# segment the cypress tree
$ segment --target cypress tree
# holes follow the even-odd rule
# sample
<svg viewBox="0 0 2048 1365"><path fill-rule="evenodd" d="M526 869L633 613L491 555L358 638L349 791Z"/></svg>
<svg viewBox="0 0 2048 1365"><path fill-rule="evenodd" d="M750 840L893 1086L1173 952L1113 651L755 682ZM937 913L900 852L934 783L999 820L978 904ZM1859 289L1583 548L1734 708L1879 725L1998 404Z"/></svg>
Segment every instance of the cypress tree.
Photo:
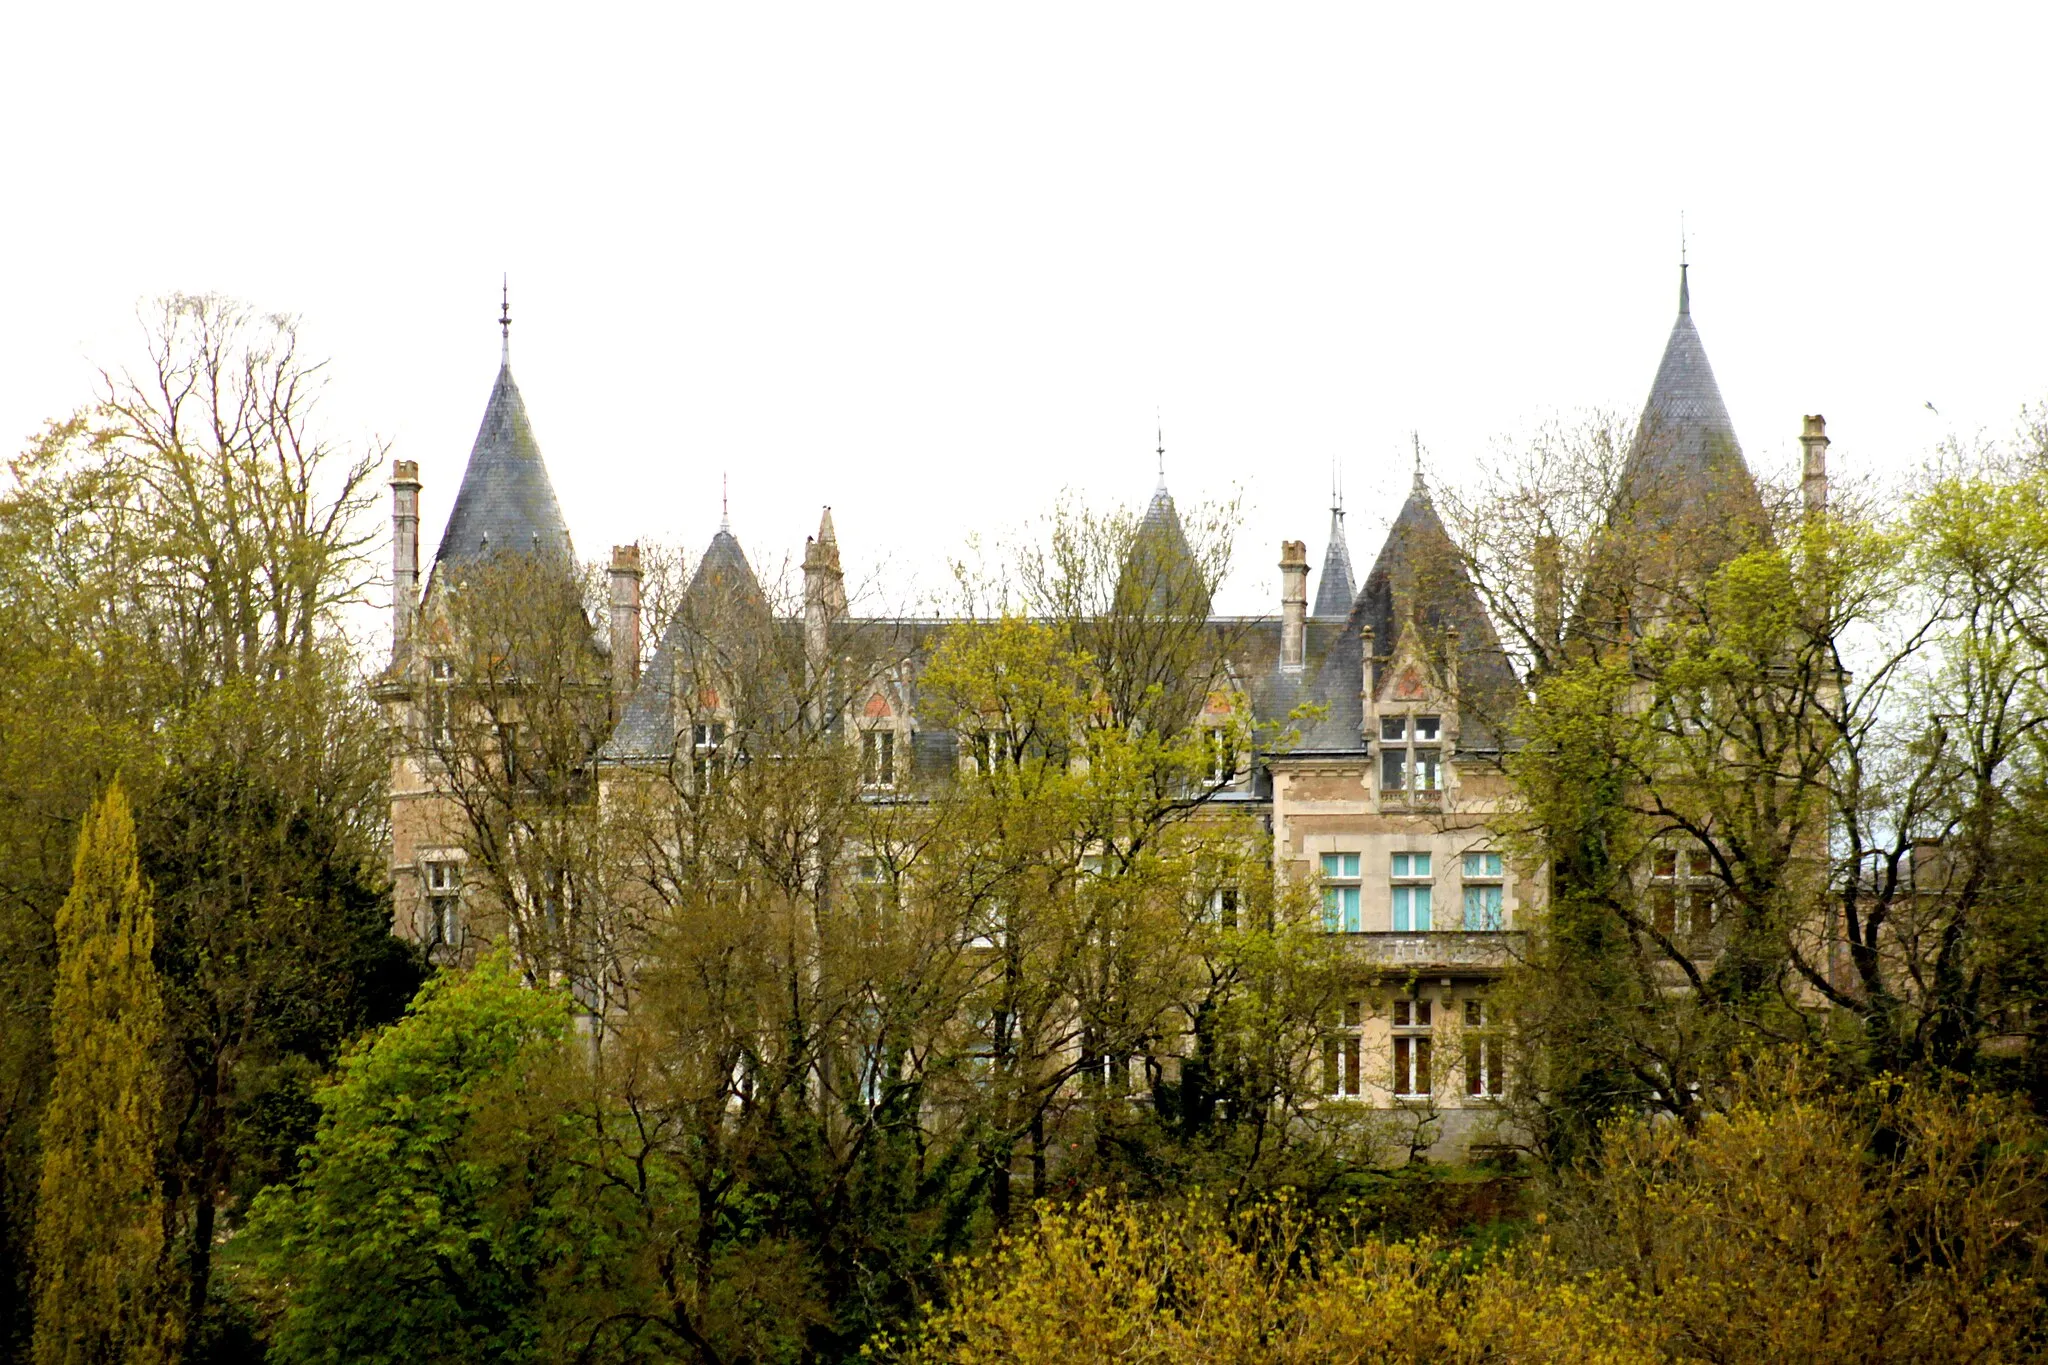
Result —
<svg viewBox="0 0 2048 1365"><path fill-rule="evenodd" d="M88 812L81 827L71 888L57 916L58 963L52 1000L53 1083L42 1127L43 1154L35 1238L37 1260L35 1365L96 1365L164 1360L169 1350L163 1258L163 1199L157 1164L163 1090L158 1055L164 1031L164 1005L152 957L155 933L152 903L140 875L132 813L118 780Z"/></svg>

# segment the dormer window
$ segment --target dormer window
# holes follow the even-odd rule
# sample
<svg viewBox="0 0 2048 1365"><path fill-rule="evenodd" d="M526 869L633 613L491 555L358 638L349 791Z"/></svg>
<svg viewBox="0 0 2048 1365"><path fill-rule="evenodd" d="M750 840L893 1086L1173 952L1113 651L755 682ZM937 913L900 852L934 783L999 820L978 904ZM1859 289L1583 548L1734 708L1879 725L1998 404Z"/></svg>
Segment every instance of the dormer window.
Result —
<svg viewBox="0 0 2048 1365"><path fill-rule="evenodd" d="M895 786L895 730L886 728L878 728L861 731L862 763L862 785L871 789L887 789Z"/></svg>
<svg viewBox="0 0 2048 1365"><path fill-rule="evenodd" d="M1235 772L1235 752L1228 730L1220 727L1207 727L1204 731L1207 780L1210 785L1219 786L1231 782Z"/></svg>
<svg viewBox="0 0 2048 1365"><path fill-rule="evenodd" d="M692 770L700 792L710 789L716 782L724 767L727 727L723 722L712 721L693 723L691 727L691 754Z"/></svg>
<svg viewBox="0 0 2048 1365"><path fill-rule="evenodd" d="M1439 791L1442 785L1441 750L1442 720L1441 715L1382 715L1380 722L1380 786L1383 793L1410 791L1425 793Z"/></svg>

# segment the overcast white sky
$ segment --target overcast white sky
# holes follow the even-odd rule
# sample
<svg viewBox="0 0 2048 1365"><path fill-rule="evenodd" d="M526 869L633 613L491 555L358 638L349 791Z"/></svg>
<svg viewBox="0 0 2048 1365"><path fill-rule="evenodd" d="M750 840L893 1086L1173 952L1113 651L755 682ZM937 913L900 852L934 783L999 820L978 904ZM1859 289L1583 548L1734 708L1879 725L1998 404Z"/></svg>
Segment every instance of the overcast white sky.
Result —
<svg viewBox="0 0 2048 1365"><path fill-rule="evenodd" d="M1675 310L1679 211L1691 229L1695 316L1753 465L1790 460L1802 412L1826 413L1839 466L1905 471L1944 433L2008 429L2021 404L2048 396L2048 288L2041 265L2044 7L959 5L271 5L10 5L0 29L0 436L10 445L89 395L92 365L136 356L135 300L168 290L219 291L302 316L311 345L334 359L330 419L421 463L430 554L496 372L499 273L512 277L513 363L581 554L640 537L700 545L717 526L720 473L730 473L733 527L759 566L794 552L830 502L852 575L891 564L894 605L932 588L970 530L1000 536L1074 487L1093 501L1142 501L1151 490L1154 408L1163 411L1170 483L1182 503L1241 487L1247 504L1231 608L1271 610L1283 535L1322 553L1330 460L1343 462L1361 573L1407 486L1412 428L1441 479L1553 412L1641 405Z"/></svg>

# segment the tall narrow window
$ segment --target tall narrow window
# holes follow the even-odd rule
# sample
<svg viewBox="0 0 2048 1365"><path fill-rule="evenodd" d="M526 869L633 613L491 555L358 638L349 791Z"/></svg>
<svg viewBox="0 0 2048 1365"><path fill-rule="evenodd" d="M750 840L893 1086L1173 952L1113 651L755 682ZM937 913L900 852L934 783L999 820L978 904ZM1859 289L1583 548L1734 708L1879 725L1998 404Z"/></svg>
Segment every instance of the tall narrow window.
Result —
<svg viewBox="0 0 2048 1365"><path fill-rule="evenodd" d="M1712 930L1717 916L1719 887L1713 875L1712 859L1705 849L1696 847L1683 851L1667 847L1654 850L1648 891L1649 915L1656 929L1667 936L1704 936Z"/></svg>
<svg viewBox="0 0 2048 1365"><path fill-rule="evenodd" d="M1207 765L1207 780L1212 785L1222 785L1231 781L1235 772L1235 753L1228 730L1219 726L1204 729Z"/></svg>
<svg viewBox="0 0 2048 1365"><path fill-rule="evenodd" d="M1360 929L1360 855L1352 852L1322 855L1323 905L1326 931L1357 933Z"/></svg>
<svg viewBox="0 0 2048 1365"><path fill-rule="evenodd" d="M1463 925L1467 931L1496 931L1503 928L1503 887L1504 867L1502 855L1491 852L1464 853L1462 861Z"/></svg>
<svg viewBox="0 0 2048 1365"><path fill-rule="evenodd" d="M887 789L895 785L894 751L896 735L893 729L879 728L861 731L863 785L870 788Z"/></svg>
<svg viewBox="0 0 2048 1365"><path fill-rule="evenodd" d="M1432 1000L1403 998L1393 1001L1392 1017L1393 1087L1395 1094L1402 1097L1428 1096L1431 1092Z"/></svg>
<svg viewBox="0 0 2048 1365"><path fill-rule="evenodd" d="M444 749L453 743L453 708L451 694L455 668L452 660L437 658L429 661L429 676L430 686L425 700L427 738L430 745Z"/></svg>
<svg viewBox="0 0 2048 1365"><path fill-rule="evenodd" d="M1012 737L1008 731L1000 728L987 728L973 733L969 738L969 746L976 770L985 775L991 774L1013 762L1014 750Z"/></svg>
<svg viewBox="0 0 2048 1365"><path fill-rule="evenodd" d="M724 768L727 727L723 722L696 722L691 726L692 749L692 768L700 791L707 790L715 785Z"/></svg>
<svg viewBox="0 0 2048 1365"><path fill-rule="evenodd" d="M1402 715L1381 717L1380 787L1383 793L1400 792L1407 790L1408 760L1408 717Z"/></svg>
<svg viewBox="0 0 2048 1365"><path fill-rule="evenodd" d="M425 933L428 947L460 945L462 928L460 912L461 864L451 860L434 860L424 864L424 877L426 916Z"/></svg>
<svg viewBox="0 0 2048 1365"><path fill-rule="evenodd" d="M1441 788L1441 717L1434 715L1419 715L1414 717L1412 729L1411 789L1417 792L1438 792Z"/></svg>
<svg viewBox="0 0 2048 1365"><path fill-rule="evenodd" d="M1362 1094L1361 1060L1362 1010L1359 1001L1347 1001L1341 1005L1336 1024L1325 1038L1324 1055L1324 1088L1327 1095L1336 1098L1353 1098Z"/></svg>
<svg viewBox="0 0 2048 1365"><path fill-rule="evenodd" d="M1469 1096L1498 1097L1504 1093L1505 1072L1500 1040L1493 1030L1493 1013L1487 1002L1469 998L1464 1004L1463 1033L1466 1091Z"/></svg>
<svg viewBox="0 0 2048 1365"><path fill-rule="evenodd" d="M1433 929L1432 898L1432 855L1428 853L1397 853L1392 856L1391 870L1392 888L1392 928L1398 932L1424 932Z"/></svg>

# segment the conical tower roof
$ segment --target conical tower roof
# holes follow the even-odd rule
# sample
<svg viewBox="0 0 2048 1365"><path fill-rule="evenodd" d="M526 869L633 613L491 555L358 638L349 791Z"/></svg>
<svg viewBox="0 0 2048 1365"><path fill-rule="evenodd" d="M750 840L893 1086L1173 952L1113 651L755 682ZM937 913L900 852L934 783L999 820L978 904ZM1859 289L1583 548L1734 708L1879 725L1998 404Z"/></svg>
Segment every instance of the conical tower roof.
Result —
<svg viewBox="0 0 2048 1365"><path fill-rule="evenodd" d="M573 546L543 458L506 356L502 361L436 556L436 564L455 564L489 554L546 552L573 559Z"/></svg>
<svg viewBox="0 0 2048 1365"><path fill-rule="evenodd" d="M1118 579L1117 600L1126 610L1156 614L1207 616L1210 604L1207 590L1162 474L1152 497L1134 532L1129 552Z"/></svg>
<svg viewBox="0 0 2048 1365"><path fill-rule="evenodd" d="M1679 309L1641 417L1624 471L1618 516L1640 523L1664 526L1702 512L1718 517L1739 516L1747 520L1760 515L1761 505L1706 352L1691 315L1687 267L1682 265Z"/></svg>
<svg viewBox="0 0 2048 1365"><path fill-rule="evenodd" d="M1319 578L1312 614L1316 617L1341 618L1349 612L1356 590L1344 530L1342 505L1333 505L1331 509L1331 526L1328 545Z"/></svg>

